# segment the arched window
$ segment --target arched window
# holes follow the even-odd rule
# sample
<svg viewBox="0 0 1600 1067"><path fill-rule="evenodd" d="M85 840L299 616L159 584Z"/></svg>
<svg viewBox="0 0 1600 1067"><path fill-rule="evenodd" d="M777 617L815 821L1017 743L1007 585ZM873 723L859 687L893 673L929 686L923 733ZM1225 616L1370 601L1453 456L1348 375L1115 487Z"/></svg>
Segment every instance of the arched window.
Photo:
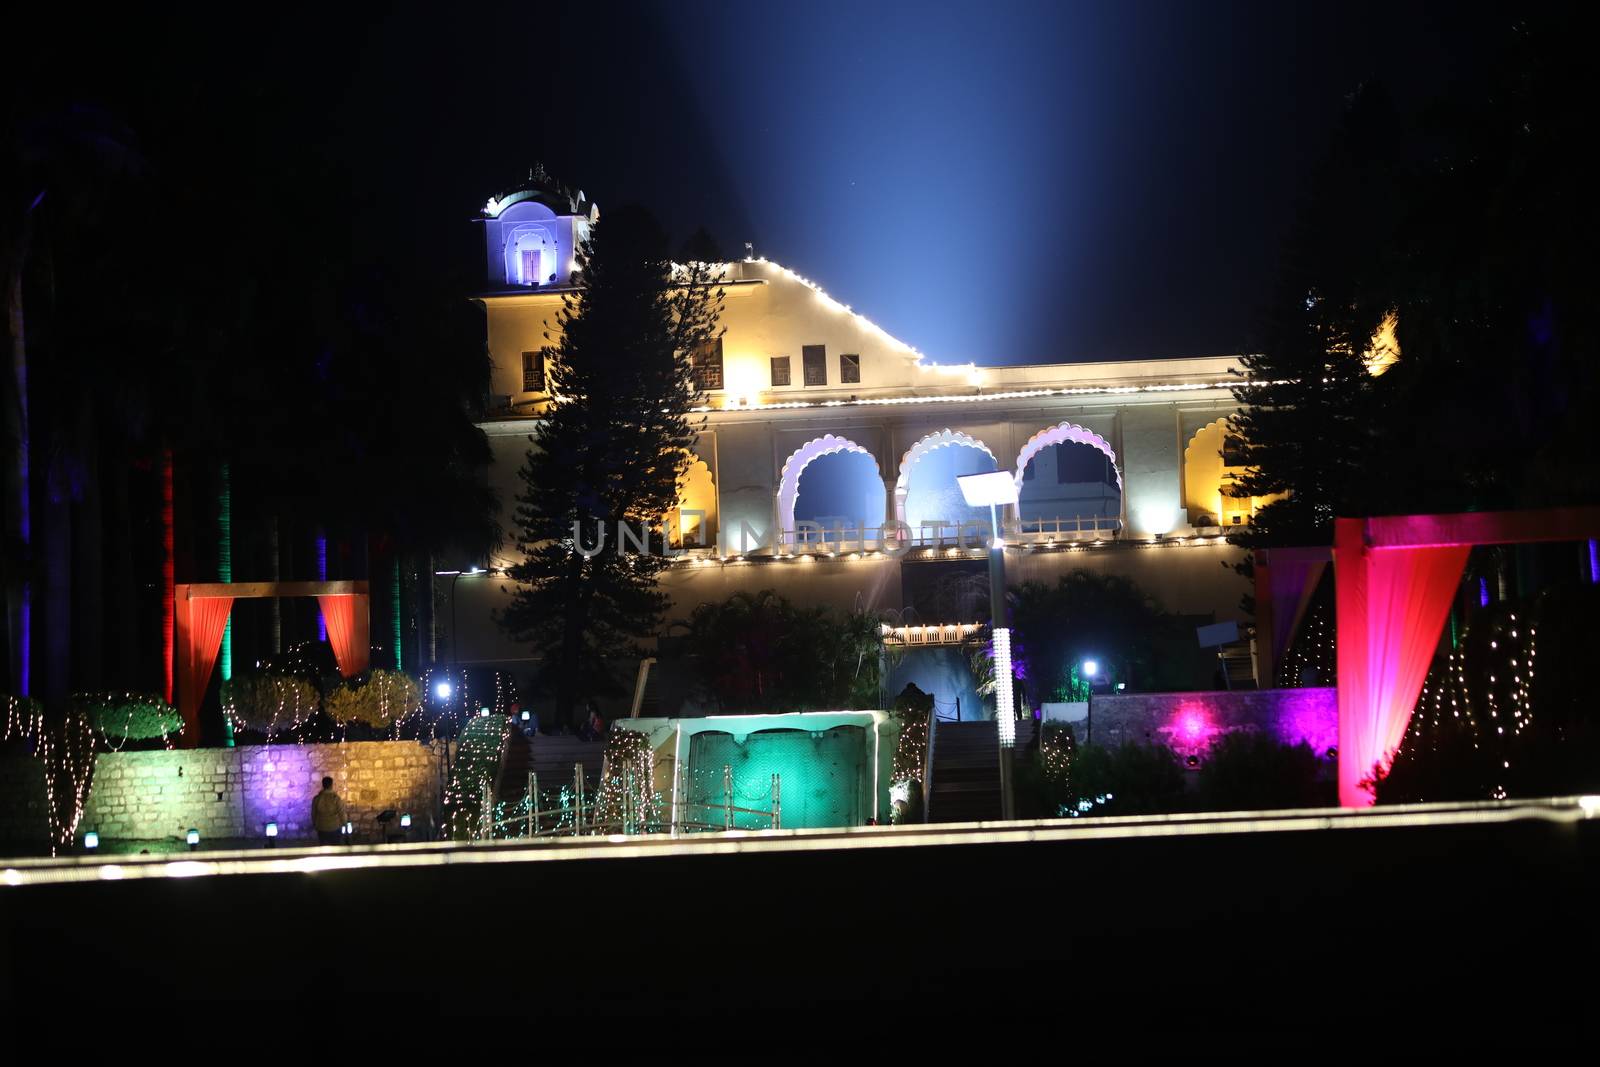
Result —
<svg viewBox="0 0 1600 1067"><path fill-rule="evenodd" d="M528 286L546 285L554 281L558 270L558 247L553 235L545 226L522 224L512 228L506 239L506 277L509 284Z"/></svg>
<svg viewBox="0 0 1600 1067"><path fill-rule="evenodd" d="M842 437L827 435L810 441L794 452L784 464L777 499L780 544L784 549L806 544L876 542L887 512L884 486L876 460L862 446ZM801 523L812 523L823 528L823 532L800 531Z"/></svg>
<svg viewBox="0 0 1600 1067"><path fill-rule="evenodd" d="M1109 536L1121 528L1122 479L1109 443L1092 431L1071 423L1061 423L1033 436L1019 454L1017 475L1019 483L1018 519L1023 533L1047 536Z"/></svg>
<svg viewBox="0 0 1600 1067"><path fill-rule="evenodd" d="M908 525L913 542L959 539L962 524L976 523L986 531L991 518L987 508L976 508L967 504L957 481L960 476L997 470L999 465L992 451L979 440L959 431L945 430L922 438L909 449L901 461L895 496L897 518Z"/></svg>

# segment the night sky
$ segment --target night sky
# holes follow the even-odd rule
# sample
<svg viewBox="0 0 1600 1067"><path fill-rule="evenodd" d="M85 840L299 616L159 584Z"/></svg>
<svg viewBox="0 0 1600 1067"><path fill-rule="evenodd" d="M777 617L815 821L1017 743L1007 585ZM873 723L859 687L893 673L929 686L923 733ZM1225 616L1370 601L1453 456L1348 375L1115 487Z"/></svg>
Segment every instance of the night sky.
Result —
<svg viewBox="0 0 1600 1067"><path fill-rule="evenodd" d="M468 221L487 195L514 183L536 161L605 207L636 201L652 208L677 239L703 223L732 255L750 240L758 252L795 269L936 360L1005 363L1214 354L1248 349L1303 179L1328 143L1345 95L1365 79L1381 79L1403 109L1417 106L1468 69L1493 16L1395 4L873 3L845 3L406 7L362 13L277 9L246 31L189 13L45 26L31 72L7 85L13 107L53 93L121 114L153 144L196 145L225 123L289 157L315 158L317 181L336 173L355 225L373 229L392 252L469 287L481 268L480 234ZM217 185L228 181L219 150Z"/></svg>

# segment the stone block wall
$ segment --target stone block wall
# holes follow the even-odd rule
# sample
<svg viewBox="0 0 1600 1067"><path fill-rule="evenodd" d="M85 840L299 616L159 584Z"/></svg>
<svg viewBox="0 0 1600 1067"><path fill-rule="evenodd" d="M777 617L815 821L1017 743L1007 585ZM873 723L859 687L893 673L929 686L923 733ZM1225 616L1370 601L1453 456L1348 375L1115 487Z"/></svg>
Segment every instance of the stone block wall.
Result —
<svg viewBox="0 0 1600 1067"><path fill-rule="evenodd" d="M1285 689L1094 695L1090 701L1088 720L1073 725L1078 741L1111 748L1126 743L1166 743L1181 755L1199 754L1222 734L1243 730L1266 732L1287 745L1305 741L1319 757L1338 744L1337 690L1333 688Z"/></svg>
<svg viewBox="0 0 1600 1067"><path fill-rule="evenodd" d="M441 769L439 748L407 740L336 744L249 746L230 748L102 753L97 758L91 792L80 830L96 829L105 840L154 840L179 836L192 826L206 839L262 837L268 820L277 821L282 840L312 839L311 804L324 775L333 777L359 841L377 841L381 835L376 816L387 809L412 813L414 840L436 825Z"/></svg>

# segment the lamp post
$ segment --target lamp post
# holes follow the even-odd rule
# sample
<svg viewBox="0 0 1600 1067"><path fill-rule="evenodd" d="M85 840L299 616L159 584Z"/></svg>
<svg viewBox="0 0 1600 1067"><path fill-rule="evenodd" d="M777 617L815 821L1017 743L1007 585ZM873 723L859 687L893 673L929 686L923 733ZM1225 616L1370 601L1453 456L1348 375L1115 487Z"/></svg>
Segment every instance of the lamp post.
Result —
<svg viewBox="0 0 1600 1067"><path fill-rule="evenodd" d="M998 513L998 506L1017 504L1018 490L1015 478L1009 471L996 471L957 477L965 502L972 507L988 507L991 515L992 538L988 552L996 693L996 710L1003 819L1009 820L1015 818L1015 810L1012 768L1015 740L1015 716L1009 621L1004 568L1005 541Z"/></svg>
<svg viewBox="0 0 1600 1067"><path fill-rule="evenodd" d="M449 597L450 605L449 649L446 676L448 680L437 685L435 695L441 700L448 701L451 697L457 664L457 597L456 584L462 576L472 577L494 573L493 569L489 570L473 565L467 570L435 570L435 576L447 576L451 578Z"/></svg>

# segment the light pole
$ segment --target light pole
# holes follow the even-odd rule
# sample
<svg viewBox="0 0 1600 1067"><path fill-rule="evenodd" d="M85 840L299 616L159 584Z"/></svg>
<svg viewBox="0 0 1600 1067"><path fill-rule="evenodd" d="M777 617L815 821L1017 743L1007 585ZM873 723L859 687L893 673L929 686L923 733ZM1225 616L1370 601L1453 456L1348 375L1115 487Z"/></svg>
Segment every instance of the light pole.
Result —
<svg viewBox="0 0 1600 1067"><path fill-rule="evenodd" d="M443 700L450 700L455 682L454 675L457 668L457 598L456 585L461 577L485 575L492 572L474 565L467 570L440 570L433 572L437 576L447 576L451 578L450 595L449 657L447 663L447 681L437 684L435 696Z"/></svg>
<svg viewBox="0 0 1600 1067"><path fill-rule="evenodd" d="M998 470L979 474L958 476L957 480L967 504L973 507L988 507L991 514L992 538L988 552L991 602L991 621L994 645L994 667L996 686L996 710L1003 819L1009 820L1015 818L1015 810L1012 768L1015 740L1015 716L1009 620L1004 569L1005 542L998 514L998 506L1017 504L1018 488L1011 472Z"/></svg>

